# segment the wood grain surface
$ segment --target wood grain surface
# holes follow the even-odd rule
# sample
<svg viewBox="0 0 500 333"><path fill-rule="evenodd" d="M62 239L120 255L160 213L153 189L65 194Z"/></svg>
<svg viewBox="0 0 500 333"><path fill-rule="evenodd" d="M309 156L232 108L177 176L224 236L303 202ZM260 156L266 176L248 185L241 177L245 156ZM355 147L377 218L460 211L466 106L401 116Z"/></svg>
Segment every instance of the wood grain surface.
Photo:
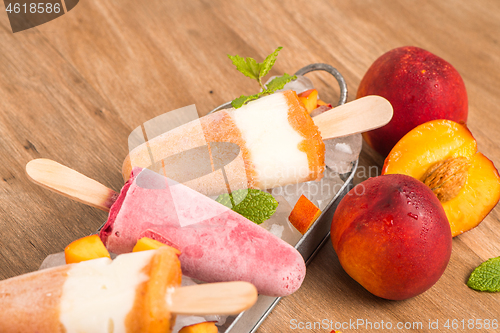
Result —
<svg viewBox="0 0 500 333"><path fill-rule="evenodd" d="M410 0L288 1L266 0L191 0L179 1L81 0L77 7L58 19L29 30L13 34L4 7L0 6L0 248L0 279L36 270L48 254L59 252L72 240L93 233L106 219L107 214L55 194L30 182L25 172L25 164L33 158L49 158L69 166L115 190L122 187L121 164L128 151L127 138L132 130L151 118L180 107L196 103L199 114L203 115L213 108L240 95L256 92L257 85L236 71L226 55L235 54L262 59L279 45L284 47L271 74L292 73L307 64L318 62L331 64L344 75L349 89L349 100L353 100L361 78L374 60L388 50L405 45L419 46L447 60L462 74L469 96L469 127L477 140L480 151L500 167L500 0ZM258 332L330 332L332 328L293 329L293 323L321 322L344 323L363 321L391 323L394 331L430 332L481 331L496 332L500 329L467 329L467 319L500 319L500 295L471 291L465 283L473 268L488 258L500 256L500 207L496 207L476 229L454 238L452 259L444 275L432 289L410 300L397 302L385 301L369 294L342 270L330 243L325 245L309 267L304 284L298 292L283 299L260 328ZM383 161L379 155L364 145L355 182L379 174ZM311 77L318 87L323 100L335 102L339 94L337 84L327 76L316 74ZM444 322L455 319L465 321L466 329L445 329ZM422 328L395 330L396 322L423 323ZM355 327L344 325L343 332L374 331L365 326ZM428 324L437 320L441 329L431 330Z"/></svg>

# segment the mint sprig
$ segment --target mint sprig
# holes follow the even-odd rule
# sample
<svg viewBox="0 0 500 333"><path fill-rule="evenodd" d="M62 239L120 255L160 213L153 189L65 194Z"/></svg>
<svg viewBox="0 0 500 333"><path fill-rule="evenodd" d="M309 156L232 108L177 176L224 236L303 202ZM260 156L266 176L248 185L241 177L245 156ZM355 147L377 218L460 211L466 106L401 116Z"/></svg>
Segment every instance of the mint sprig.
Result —
<svg viewBox="0 0 500 333"><path fill-rule="evenodd" d="M291 76L289 74L285 73L284 72L284 76L276 77L267 84L266 89L269 91L275 92L276 91L283 88L286 84L287 83L296 79L297 78L295 75Z"/></svg>
<svg viewBox="0 0 500 333"><path fill-rule="evenodd" d="M467 286L471 288L479 291L496 292L500 292L500 257L496 257L488 260L479 265L471 274L467 283Z"/></svg>
<svg viewBox="0 0 500 333"><path fill-rule="evenodd" d="M232 107L236 109L241 107L245 104L252 100L258 99L261 95L261 93L257 93L259 94L256 94L248 96L242 95L231 102Z"/></svg>
<svg viewBox="0 0 500 333"><path fill-rule="evenodd" d="M245 58L237 55L233 56L229 55L228 56L239 71L247 77L257 80L262 90L262 91L256 94L248 96L243 95L233 100L231 104L235 108L239 108L245 104L262 96L269 95L281 89L289 82L296 79L296 76L291 76L285 73L283 76L274 78L267 86L262 83L262 78L267 75L275 63L279 52L283 47L278 47L274 52L267 56L265 60L261 63L259 63L254 59L249 57Z"/></svg>
<svg viewBox="0 0 500 333"><path fill-rule="evenodd" d="M267 75L275 63L278 55L278 53L282 48L283 47L278 47L274 52L267 56L263 63L261 65L259 76L261 78ZM262 85L261 83L261 87L263 87Z"/></svg>
<svg viewBox="0 0 500 333"><path fill-rule="evenodd" d="M258 80L260 84L261 83L259 79L260 73L261 64L257 63L255 59L248 57L246 59L238 55L233 56L229 55L228 56L232 61L233 63L241 73L250 78Z"/></svg>
<svg viewBox="0 0 500 333"><path fill-rule="evenodd" d="M278 206L278 203L272 195L263 191L255 189L239 189L241 190L234 191L230 194L222 194L215 200L257 224L260 224L271 217L275 212Z"/></svg>

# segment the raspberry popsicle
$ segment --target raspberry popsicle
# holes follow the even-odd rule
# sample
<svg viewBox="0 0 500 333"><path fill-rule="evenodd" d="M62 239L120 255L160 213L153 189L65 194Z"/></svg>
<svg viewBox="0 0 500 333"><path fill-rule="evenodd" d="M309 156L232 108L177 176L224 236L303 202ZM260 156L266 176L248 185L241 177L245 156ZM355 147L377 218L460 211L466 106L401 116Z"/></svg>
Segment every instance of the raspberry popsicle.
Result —
<svg viewBox="0 0 500 333"><path fill-rule="evenodd" d="M260 294L272 296L284 296L292 293L299 288L305 276L306 269L303 258L293 247L237 213L209 198L181 184L175 182L147 169L134 168L131 177L123 187L119 196L111 209L107 222L100 232L100 236L109 251L116 253L130 252L138 239L145 237L155 239L182 251L180 258L184 275L206 282L237 281L246 281L254 284Z"/></svg>
<svg viewBox="0 0 500 333"><path fill-rule="evenodd" d="M201 177L184 182L188 186L205 195L215 195L227 192L226 181L232 191L244 188L252 188L265 189L308 181L321 179L324 171L324 152L325 148L320 132L293 90L273 94L251 102L238 109L221 110L185 124L153 138L132 150L125 160L123 167L123 177L128 180L133 167L151 168L165 176L180 182L183 177L173 174L170 163L160 163L164 159L190 149L205 146L210 156L209 163L213 172ZM239 156L224 166L224 172L216 167L217 159L213 145L218 142L230 142L239 148ZM188 170L193 163L186 160L186 167L181 169ZM192 158L193 162L199 164L202 158Z"/></svg>
<svg viewBox="0 0 500 333"><path fill-rule="evenodd" d="M8 279L0 282L0 333L20 332L61 333L81 332L80 333L170 332L175 317L170 313L166 297L169 289L180 285L181 271L176 250L166 247L154 251L146 251L118 256L113 262L109 257L47 269Z"/></svg>

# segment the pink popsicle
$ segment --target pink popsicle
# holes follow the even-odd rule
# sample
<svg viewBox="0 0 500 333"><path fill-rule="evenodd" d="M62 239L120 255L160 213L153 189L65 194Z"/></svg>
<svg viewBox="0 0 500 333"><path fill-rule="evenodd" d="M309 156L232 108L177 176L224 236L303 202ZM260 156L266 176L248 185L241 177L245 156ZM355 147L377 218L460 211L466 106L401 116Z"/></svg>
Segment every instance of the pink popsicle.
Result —
<svg viewBox="0 0 500 333"><path fill-rule="evenodd" d="M183 253L179 257L184 275L206 282L246 281L255 285L260 294L272 296L286 296L297 290L304 279L306 270L303 258L293 247L237 213L209 198L181 184L175 182L147 169L134 168L131 177L123 187L117 200L111 208L108 220L99 235L110 251L119 254L131 251L137 240L143 237L153 238L178 249Z"/></svg>

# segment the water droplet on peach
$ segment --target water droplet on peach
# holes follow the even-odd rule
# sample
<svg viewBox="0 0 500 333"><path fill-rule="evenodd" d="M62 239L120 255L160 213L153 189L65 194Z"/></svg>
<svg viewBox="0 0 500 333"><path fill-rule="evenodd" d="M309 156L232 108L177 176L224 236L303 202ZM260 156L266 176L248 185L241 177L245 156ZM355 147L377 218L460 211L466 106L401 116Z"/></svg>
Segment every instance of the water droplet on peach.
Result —
<svg viewBox="0 0 500 333"><path fill-rule="evenodd" d="M417 214L409 213L408 212L408 216L412 217L413 219L418 220L418 215Z"/></svg>

